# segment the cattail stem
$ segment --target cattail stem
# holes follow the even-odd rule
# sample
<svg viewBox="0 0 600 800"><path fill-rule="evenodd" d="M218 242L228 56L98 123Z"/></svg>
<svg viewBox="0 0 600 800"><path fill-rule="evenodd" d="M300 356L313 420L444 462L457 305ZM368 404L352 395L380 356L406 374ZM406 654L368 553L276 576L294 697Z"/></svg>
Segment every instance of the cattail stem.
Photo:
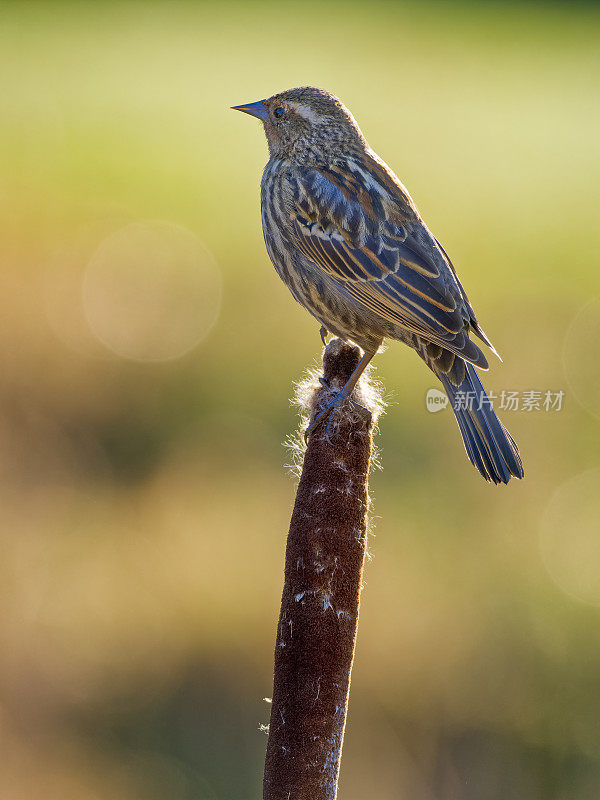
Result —
<svg viewBox="0 0 600 800"><path fill-rule="evenodd" d="M359 605L367 538L368 480L372 450L372 428L382 405L375 390L363 376L350 399L334 411L328 430L325 423L313 433L307 446L287 541L284 585L276 639L273 695L264 776L264 800L334 800L336 795L358 621ZM358 348L335 338L324 350L323 367L326 386L312 382L309 409L313 418L346 383L362 355Z"/></svg>

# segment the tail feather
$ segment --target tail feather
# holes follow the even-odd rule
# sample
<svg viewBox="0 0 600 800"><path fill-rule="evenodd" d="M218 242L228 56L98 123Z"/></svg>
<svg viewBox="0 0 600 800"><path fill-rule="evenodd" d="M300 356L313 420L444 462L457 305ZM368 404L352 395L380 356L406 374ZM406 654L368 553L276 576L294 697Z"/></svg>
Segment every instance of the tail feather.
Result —
<svg viewBox="0 0 600 800"><path fill-rule="evenodd" d="M513 439L496 415L474 367L467 362L464 380L458 385L453 384L447 374L439 376L451 402L463 439L466 451L470 461L479 471L486 480L496 483L508 483L511 477L523 478L524 472L518 449Z"/></svg>

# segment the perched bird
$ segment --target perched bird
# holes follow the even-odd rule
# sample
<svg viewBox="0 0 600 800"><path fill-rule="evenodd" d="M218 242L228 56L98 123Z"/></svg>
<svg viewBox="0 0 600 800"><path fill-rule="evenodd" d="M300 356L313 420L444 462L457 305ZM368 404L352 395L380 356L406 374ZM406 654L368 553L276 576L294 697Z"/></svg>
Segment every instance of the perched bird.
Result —
<svg viewBox="0 0 600 800"><path fill-rule="evenodd" d="M517 446L496 415L474 368L489 368L482 350L468 337L472 333L496 353L481 327L448 255L424 223L416 205L396 175L370 147L349 110L335 96L319 88L303 87L282 92L264 100L232 107L262 120L270 153L261 184L262 224L267 250L276 270L293 295L320 323L322 338L329 332L359 345L365 353L348 383L306 431L309 436L339 402L349 396L362 373L386 337L403 342L415 350L441 382L449 398L460 427L468 457L486 480L501 484L524 474Z"/></svg>

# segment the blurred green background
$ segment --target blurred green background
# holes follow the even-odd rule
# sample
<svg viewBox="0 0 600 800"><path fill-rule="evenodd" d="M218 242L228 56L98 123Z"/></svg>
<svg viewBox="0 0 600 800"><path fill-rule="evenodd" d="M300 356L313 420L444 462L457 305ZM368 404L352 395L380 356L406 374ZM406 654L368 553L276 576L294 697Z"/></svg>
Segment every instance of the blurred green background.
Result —
<svg viewBox="0 0 600 800"><path fill-rule="evenodd" d="M315 84L336 92L352 110L371 144L405 181L429 225L452 256L484 327L504 357L485 378L490 391L564 390L562 411L505 412L502 417L521 447L527 480L496 488L485 484L467 462L451 412L426 413L425 392L434 383L417 357L393 343L376 361L389 403L379 439L383 469L372 476L375 522L367 571L340 790L343 800L402 798L413 800L589 800L600 796L600 306L598 207L600 199L600 9L592 4L345 3L5 2L0 7L0 369L0 712L2 800L249 800L260 795L266 723L285 540L295 486L283 440L297 425L292 386L320 357L317 325L291 298L268 262L261 235L258 186L267 148L259 124L227 109L296 85Z"/></svg>

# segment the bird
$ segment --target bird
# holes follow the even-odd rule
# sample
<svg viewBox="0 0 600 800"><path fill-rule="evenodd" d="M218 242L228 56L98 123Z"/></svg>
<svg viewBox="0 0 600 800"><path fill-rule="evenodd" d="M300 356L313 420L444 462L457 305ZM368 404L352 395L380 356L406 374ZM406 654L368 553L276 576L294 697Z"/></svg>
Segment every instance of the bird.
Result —
<svg viewBox="0 0 600 800"><path fill-rule="evenodd" d="M470 337L476 337L495 354L499 355L481 327L447 252L427 227L413 199L394 172L370 147L351 112L334 94L317 87L307 86L287 90L258 101L231 107L262 121L270 155L261 180L261 217L266 250L277 272L294 297L319 323L323 342L328 333L358 345L364 353L347 383L311 423L306 432L308 438L352 392L361 375L387 338L411 346L439 380L453 408L469 460L486 480L500 485L525 475L516 443L498 418L475 369L488 370L488 362L481 348Z"/></svg>

